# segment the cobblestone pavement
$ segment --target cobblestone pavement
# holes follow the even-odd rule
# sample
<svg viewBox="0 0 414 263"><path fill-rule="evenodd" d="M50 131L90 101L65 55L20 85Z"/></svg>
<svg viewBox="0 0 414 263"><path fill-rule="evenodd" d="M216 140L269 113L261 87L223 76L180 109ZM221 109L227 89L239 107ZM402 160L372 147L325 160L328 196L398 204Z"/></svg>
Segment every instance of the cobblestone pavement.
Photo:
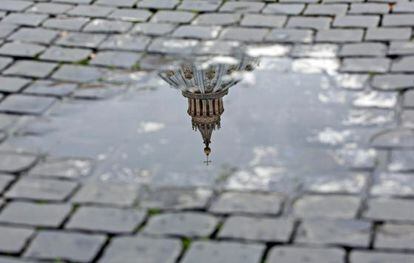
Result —
<svg viewBox="0 0 414 263"><path fill-rule="evenodd" d="M367 79L364 89L395 94L398 99L393 108L398 120L398 125L374 137L372 143L378 154L376 165L364 170L369 176L368 181L349 186L351 182L343 181L341 187L326 189L315 187L300 193L285 194L253 191L225 192L214 189L169 188L157 189L124 184L79 180L93 170L93 161L80 158L61 159L0 147L0 263L19 262L83 262L202 263L206 262L269 263L305 262L360 263L414 263L414 150L414 45L413 38L414 16L414 1L402 0L281 0L277 1L171 0L0 0L0 142L4 145L13 135L13 126L26 118L36 118L64 99L76 98L84 94L99 96L99 91L85 92L83 87L92 82L101 81L108 72L152 69L163 63L163 56L176 55L228 54L232 49L243 44L269 47L258 50L264 55L282 57L290 61L329 64L341 73ZM374 103L370 107L380 107Z"/></svg>

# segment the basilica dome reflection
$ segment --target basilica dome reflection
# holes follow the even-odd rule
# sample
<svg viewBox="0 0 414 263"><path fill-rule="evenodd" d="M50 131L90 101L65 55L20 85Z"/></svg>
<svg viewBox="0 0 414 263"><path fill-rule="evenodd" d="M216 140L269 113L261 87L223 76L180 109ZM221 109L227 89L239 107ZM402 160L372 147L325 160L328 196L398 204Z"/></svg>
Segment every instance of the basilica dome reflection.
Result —
<svg viewBox="0 0 414 263"><path fill-rule="evenodd" d="M243 72L253 71L258 63L258 59L247 56L241 56L237 58L228 59L226 62L210 61L184 62L173 69L163 71L159 73L160 77L169 84L173 88L181 91L182 95L188 100L188 108L187 112L191 117L192 128L196 131L200 131L205 146L204 151L207 158L205 162L207 165L211 162L209 158L211 151L210 145L213 131L221 128L221 117L224 111L223 97L227 95L230 88L237 84L240 80Z"/></svg>

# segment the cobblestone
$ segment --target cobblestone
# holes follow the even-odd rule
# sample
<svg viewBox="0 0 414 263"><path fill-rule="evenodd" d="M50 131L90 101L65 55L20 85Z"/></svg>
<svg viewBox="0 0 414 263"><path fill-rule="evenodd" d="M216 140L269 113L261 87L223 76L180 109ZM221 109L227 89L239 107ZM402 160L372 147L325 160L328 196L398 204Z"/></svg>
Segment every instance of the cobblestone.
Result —
<svg viewBox="0 0 414 263"><path fill-rule="evenodd" d="M89 175L92 169L92 164L89 160L75 159L48 159L45 161L37 164L34 168L30 170L29 175L30 176L42 177L49 178L77 179L79 179Z"/></svg>
<svg viewBox="0 0 414 263"><path fill-rule="evenodd" d="M414 249L414 226L410 225L385 224L385 225L379 227L376 232L375 246L376 248L391 249Z"/></svg>
<svg viewBox="0 0 414 263"><path fill-rule="evenodd" d="M414 195L414 178L406 174L400 173L381 173L377 177L375 182L371 189L371 194L375 196L395 196L408 197ZM395 167L396 163L390 164L390 169Z"/></svg>
<svg viewBox="0 0 414 263"><path fill-rule="evenodd" d="M19 154L15 153L4 153L0 152L0 172L12 173L16 173L21 172L26 170L35 164L37 158L36 156Z"/></svg>
<svg viewBox="0 0 414 263"><path fill-rule="evenodd" d="M0 226L0 252L5 253L20 253L24 248L27 243L34 233L33 229L27 228L22 228L12 227ZM1 260L0 258L0 262L2 262Z"/></svg>
<svg viewBox="0 0 414 263"><path fill-rule="evenodd" d="M384 220L407 221L414 221L414 215L411 213L413 204L410 200L397 199L381 198L377 198L369 200L367 205L367 209L364 213L364 217L366 218L383 221Z"/></svg>
<svg viewBox="0 0 414 263"><path fill-rule="evenodd" d="M402 254L385 252L381 252L359 251L354 251L356 252L352 252L350 258L351 258L351 262L359 263L378 262L410 262L414 259L414 255L406 254Z"/></svg>
<svg viewBox="0 0 414 263"><path fill-rule="evenodd" d="M141 55L133 52L127 52L107 51L102 51L96 54L96 55L90 62L91 65L96 65L114 67L126 68L130 68L137 64L137 63L141 57Z"/></svg>
<svg viewBox="0 0 414 263"><path fill-rule="evenodd" d="M11 183L15 178L14 177L14 176L6 174L0 174L0 193L2 193Z"/></svg>
<svg viewBox="0 0 414 263"><path fill-rule="evenodd" d="M43 113L55 103L57 99L47 97L43 97L26 95L11 95L6 98L0 105L0 111L5 112L24 114L38 115Z"/></svg>
<svg viewBox="0 0 414 263"><path fill-rule="evenodd" d="M14 75L26 77L43 78L47 77L49 75L56 69L57 65L58 64L46 62L42 62L26 60L20 60L15 63L6 70L5 69L4 74L9 75Z"/></svg>
<svg viewBox="0 0 414 263"><path fill-rule="evenodd" d="M347 218L354 218L356 215L360 205L360 201L358 197L346 196L305 196L295 202L294 207L294 214L299 217L305 218L320 217Z"/></svg>
<svg viewBox="0 0 414 263"><path fill-rule="evenodd" d="M44 51L46 47L35 44L24 43L10 42L11 43L7 43L0 47L0 54L3 55L9 56L26 57L34 57L38 55L43 51Z"/></svg>
<svg viewBox="0 0 414 263"><path fill-rule="evenodd" d="M297 247L286 246L282 247L276 247L270 250L267 260L267 262L272 263L304 263L335 262L344 262L345 255L344 251L338 248L317 248Z"/></svg>
<svg viewBox="0 0 414 263"><path fill-rule="evenodd" d="M10 36L9 35L8 40L27 42L39 43L44 44L49 44L58 36L58 32L52 30L40 28L21 28L18 30Z"/></svg>
<svg viewBox="0 0 414 263"><path fill-rule="evenodd" d="M24 87L28 85L31 82L28 80L23 78L13 77L0 77L0 91L2 92L6 92L13 93L21 91Z"/></svg>

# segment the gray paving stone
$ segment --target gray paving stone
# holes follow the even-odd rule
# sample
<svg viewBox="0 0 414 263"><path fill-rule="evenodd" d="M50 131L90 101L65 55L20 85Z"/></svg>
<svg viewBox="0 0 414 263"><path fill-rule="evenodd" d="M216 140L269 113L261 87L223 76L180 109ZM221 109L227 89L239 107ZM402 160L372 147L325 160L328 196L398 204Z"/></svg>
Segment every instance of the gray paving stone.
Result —
<svg viewBox="0 0 414 263"><path fill-rule="evenodd" d="M17 25L7 24L3 23L5 24L0 23L0 39L5 38L10 35L13 31L15 31L18 27Z"/></svg>
<svg viewBox="0 0 414 263"><path fill-rule="evenodd" d="M282 207L283 199L280 195L270 194L253 193L243 192L227 192L219 196L212 204L209 210L215 213L228 213L235 214L239 213L254 214L272 214L274 215L279 213Z"/></svg>
<svg viewBox="0 0 414 263"><path fill-rule="evenodd" d="M308 4L304 12L305 15L330 15L334 16L339 15L344 15L347 11L348 8L346 4L331 4L327 5L321 4Z"/></svg>
<svg viewBox="0 0 414 263"><path fill-rule="evenodd" d="M98 261L101 263L111 263L124 262L129 263L136 262L136 259L142 259L146 263L175 263L181 251L181 241L174 239L166 239L168 238L160 239L151 238L136 236L138 237L116 237L112 239L108 247L105 251L102 258Z"/></svg>
<svg viewBox="0 0 414 263"><path fill-rule="evenodd" d="M78 65L63 65L53 74L52 78L58 80L66 81L70 81L82 83L88 83L100 80L105 74L104 70L98 68Z"/></svg>
<svg viewBox="0 0 414 263"><path fill-rule="evenodd" d="M409 174L403 173L381 173L376 177L370 192L372 196L394 196L409 197L414 195L414 177ZM395 168L396 163L391 163Z"/></svg>
<svg viewBox="0 0 414 263"><path fill-rule="evenodd" d="M285 42L302 43L308 43L312 42L313 37L313 33L312 30L304 29L274 29L266 36L265 40L267 41L271 41L285 43Z"/></svg>
<svg viewBox="0 0 414 263"><path fill-rule="evenodd" d="M137 198L138 192L137 187L132 185L126 184L102 183L96 182L85 183L72 199L72 202L76 203L85 204L103 204L117 206L132 206L135 202Z"/></svg>
<svg viewBox="0 0 414 263"><path fill-rule="evenodd" d="M14 176L7 174L0 173L0 193L2 193L11 183L15 178Z"/></svg>
<svg viewBox="0 0 414 263"><path fill-rule="evenodd" d="M384 73L388 71L390 67L391 63L391 60L387 58L345 58L343 61L341 68L341 71L346 72L363 72L380 73Z"/></svg>
<svg viewBox="0 0 414 263"><path fill-rule="evenodd" d="M355 28L361 27L365 28L376 27L378 26L380 20L380 16L359 15L350 15L346 16L339 16L335 17L333 24L334 27L346 27Z"/></svg>
<svg viewBox="0 0 414 263"><path fill-rule="evenodd" d="M133 24L129 22L123 21L116 21L101 19L95 19L91 21L84 27L83 31L87 32L102 33L124 33L131 29Z"/></svg>
<svg viewBox="0 0 414 263"><path fill-rule="evenodd" d="M0 71L4 69L8 66L13 62L13 59L12 58L4 57L0 57Z"/></svg>
<svg viewBox="0 0 414 263"><path fill-rule="evenodd" d="M39 43L48 44L52 42L58 35L57 31L41 28L21 28L18 30L9 37L8 40L12 40L16 41L27 42Z"/></svg>
<svg viewBox="0 0 414 263"><path fill-rule="evenodd" d="M353 14L385 14L389 12L389 5L386 3L352 3L348 12L348 13Z"/></svg>
<svg viewBox="0 0 414 263"><path fill-rule="evenodd" d="M137 23L131 31L131 33L135 33L147 35L152 36L162 36L170 33L176 28L176 24L164 23Z"/></svg>
<svg viewBox="0 0 414 263"><path fill-rule="evenodd" d="M383 41L388 40L406 40L410 39L412 31L411 28L400 28L396 27L392 28L391 27L387 28L368 28L368 29L365 36L365 40Z"/></svg>
<svg viewBox="0 0 414 263"><path fill-rule="evenodd" d="M110 7L101 6L93 5L79 5L74 8L68 11L67 14L76 16L89 17L105 17L109 15L110 13L114 11L114 9Z"/></svg>
<svg viewBox="0 0 414 263"><path fill-rule="evenodd" d="M7 226L0 226L0 251L3 253L20 253L28 242L31 237L34 233L33 229L25 228L19 228ZM0 258L0 262L4 262L1 260Z"/></svg>
<svg viewBox="0 0 414 263"><path fill-rule="evenodd" d="M83 206L77 210L66 225L66 229L74 229L90 231L95 231L110 233L132 233L139 226L143 223L146 214L143 210L111 208L105 207L91 207Z"/></svg>
<svg viewBox="0 0 414 263"><path fill-rule="evenodd" d="M92 51L88 49L73 48L69 48L54 46L50 46L40 57L41 59L54 61L67 62L76 62L88 59L92 52Z"/></svg>
<svg viewBox="0 0 414 263"><path fill-rule="evenodd" d="M34 3L29 1L13 0L2 0L2 5L0 6L0 10L11 11L22 11L26 9L32 5Z"/></svg>
<svg viewBox="0 0 414 263"><path fill-rule="evenodd" d="M37 159L35 156L22 154L12 153L4 153L0 152L0 172L13 173L15 173L27 170L29 168L34 165Z"/></svg>
<svg viewBox="0 0 414 263"><path fill-rule="evenodd" d="M218 235L218 237L222 238L226 238L248 240L260 241L265 242L287 242L289 239L293 231L294 221L290 219L284 218L249 217L243 216L230 216L225 222Z"/></svg>
<svg viewBox="0 0 414 263"><path fill-rule="evenodd" d="M243 13L254 12L259 12L263 9L265 5L264 3L254 2L241 2L231 1L227 1L221 6L220 11L223 12L239 12Z"/></svg>
<svg viewBox="0 0 414 263"><path fill-rule="evenodd" d="M17 123L19 119L19 117L14 115L2 114L0 112L0 130L6 131L7 130Z"/></svg>
<svg viewBox="0 0 414 263"><path fill-rule="evenodd" d="M414 91L410 90L409 90L404 93L403 102L403 106L408 107L414 107ZM408 87L411 88L411 87L412 86Z"/></svg>
<svg viewBox="0 0 414 263"><path fill-rule="evenodd" d="M35 44L23 43L13 42L9 42L0 47L0 54L3 55L9 56L26 57L34 57L38 55L43 51L44 51L46 47Z"/></svg>
<svg viewBox="0 0 414 263"><path fill-rule="evenodd" d="M414 26L414 14L389 14L383 16L382 23L383 26L393 26L397 27L404 26Z"/></svg>
<svg viewBox="0 0 414 263"><path fill-rule="evenodd" d="M5 208L1 211L0 216L0 222L14 224L18 224L35 226L42 227L56 227L60 226L65 219L69 214L71 210L71 206L66 204L43 204L24 202L17 201L13 201L8 203Z"/></svg>
<svg viewBox="0 0 414 263"><path fill-rule="evenodd" d="M385 224L379 227L376 232L376 236L374 246L375 248L384 249L410 249L410 250L414 249L414 226L412 225Z"/></svg>
<svg viewBox="0 0 414 263"><path fill-rule="evenodd" d="M99 0L95 2L96 4L101 5L113 6L122 7L132 7L136 4L138 0L119 0L115 2L112 0Z"/></svg>
<svg viewBox="0 0 414 263"><path fill-rule="evenodd" d="M162 10L157 12L152 16L151 21L151 22L162 23L189 23L195 16L195 14L191 12L185 11L172 11Z"/></svg>
<svg viewBox="0 0 414 263"><path fill-rule="evenodd" d="M414 151L408 151L396 150L391 152L391 158L389 166L389 170L397 172L405 172L414 170Z"/></svg>
<svg viewBox="0 0 414 263"><path fill-rule="evenodd" d="M77 88L77 84L62 83L50 81L46 81L40 80L35 82L28 87L23 91L23 93L30 94L43 95L56 96L60 97L67 96L73 93L73 91Z"/></svg>
<svg viewBox="0 0 414 263"><path fill-rule="evenodd" d="M253 28L233 27L229 27L225 29L221 32L220 38L222 39L229 40L233 40L251 42L261 42L268 33L268 29L258 28Z"/></svg>
<svg viewBox="0 0 414 263"><path fill-rule="evenodd" d="M340 56L354 56L359 57L364 56L383 57L386 55L387 51L387 47L385 44L379 43L354 43L350 44L347 44L343 45L339 53Z"/></svg>
<svg viewBox="0 0 414 263"><path fill-rule="evenodd" d="M12 13L3 18L1 22L6 23L12 24L30 26L36 26L40 25L43 21L47 19L47 15L40 14L20 13Z"/></svg>
<svg viewBox="0 0 414 263"><path fill-rule="evenodd" d="M198 16L196 18L193 22L193 24L200 25L216 25L218 26L233 25L237 23L241 20L241 14L233 13L204 13L206 14L201 14Z"/></svg>
<svg viewBox="0 0 414 263"><path fill-rule="evenodd" d="M387 252L369 251L352 251L350 255L351 262L354 263L368 263L372 262L379 263L386 263L390 262L395 263L403 263L412 262L414 259L414 255L408 254L400 254Z"/></svg>
<svg viewBox="0 0 414 263"><path fill-rule="evenodd" d="M271 263L318 263L322 262L331 263L344 263L345 255L345 251L339 248L310 248L304 247L284 246L279 247L275 247L271 249L267 258L266 262Z"/></svg>
<svg viewBox="0 0 414 263"><path fill-rule="evenodd" d="M365 218L383 221L383 220L404 221L414 221L414 216L412 212L414 205L410 200L399 199L379 198L368 200L367 209L363 214Z"/></svg>
<svg viewBox="0 0 414 263"><path fill-rule="evenodd" d="M109 15L109 18L117 19L125 21L138 22L144 22L148 20L152 15L152 12L148 11L149 10L131 9L117 9Z"/></svg>
<svg viewBox="0 0 414 263"><path fill-rule="evenodd" d="M410 2L407 2L404 1L400 2L396 2L394 6L393 7L393 13L413 13L414 11L414 3Z"/></svg>
<svg viewBox="0 0 414 263"><path fill-rule="evenodd" d="M90 161L81 159L46 159L45 161L37 164L34 168L29 171L29 176L31 176L50 178L76 179L80 179L87 176L91 173L93 164Z"/></svg>
<svg viewBox="0 0 414 263"><path fill-rule="evenodd" d="M28 249L24 255L29 258L57 260L67 260L81 262L91 262L98 253L103 245L106 239L105 235L63 232L52 230L45 230L39 232L35 237Z"/></svg>
<svg viewBox="0 0 414 263"><path fill-rule="evenodd" d="M223 1L219 0L206 1L188 0L184 0L177 8L177 9L182 10L192 11L203 12L211 12L215 11L219 8Z"/></svg>
<svg viewBox="0 0 414 263"><path fill-rule="evenodd" d="M330 27L331 21L333 19L326 17L315 17L295 16L291 16L288 21L287 23L287 27L290 28L300 28L321 29L327 29Z"/></svg>
<svg viewBox="0 0 414 263"><path fill-rule="evenodd" d="M140 8L155 9L173 9L179 4L179 0L162 0L158 1L148 0L143 0L139 2L137 6Z"/></svg>
<svg viewBox="0 0 414 263"><path fill-rule="evenodd" d="M90 61L90 64L95 65L114 67L127 68L131 68L136 65L140 58L141 58L141 54L137 54L136 52L112 51L102 51L97 53L95 57Z"/></svg>
<svg viewBox="0 0 414 263"><path fill-rule="evenodd" d="M319 30L316 36L316 41L319 42L332 42L336 43L353 42L358 42L362 41L364 31L360 29L329 29L325 30Z"/></svg>
<svg viewBox="0 0 414 263"><path fill-rule="evenodd" d="M414 54L414 43L412 42L398 41L394 41L390 43L390 44L388 53L392 55L410 55Z"/></svg>
<svg viewBox="0 0 414 263"><path fill-rule="evenodd" d="M186 212L182 213L172 213L156 215L151 217L148 222L143 231L143 233L153 235L171 235L175 236L198 237L207 237L212 234L215 228L218 223L218 219L210 215L196 212Z"/></svg>
<svg viewBox="0 0 414 263"><path fill-rule="evenodd" d="M223 242L201 241L195 241L191 246L188 252L184 256L182 263L191 263L195 262L202 263L210 263L212 258L216 262L227 262L250 263L254 263L259 262L264 250L264 246L256 244L246 244L231 242Z"/></svg>
<svg viewBox="0 0 414 263"><path fill-rule="evenodd" d="M0 111L7 112L22 114L26 114L39 115L43 113L53 105L57 100L53 98L34 96L24 95L9 95L0 105Z"/></svg>
<svg viewBox="0 0 414 263"><path fill-rule="evenodd" d="M3 195L7 198L18 199L27 199L45 201L63 201L69 197L74 191L78 183L59 180L44 179L32 178L22 178L17 182Z"/></svg>
<svg viewBox="0 0 414 263"><path fill-rule="evenodd" d="M343 245L353 247L367 247L369 244L371 224L367 222L356 220L334 219L309 219L302 222L298 230L295 241L299 243Z"/></svg>
<svg viewBox="0 0 414 263"><path fill-rule="evenodd" d="M149 52L165 53L170 54L190 54L194 52L199 43L197 40L188 39L174 39L158 38L154 40L153 40L149 46L148 49Z"/></svg>
<svg viewBox="0 0 414 263"><path fill-rule="evenodd" d="M57 15L65 13L65 12L74 7L73 5L56 3L49 3L45 2L45 3L40 2L35 4L28 9L29 12L46 14L50 14Z"/></svg>
<svg viewBox="0 0 414 263"><path fill-rule="evenodd" d="M57 68L58 64L54 63L28 60L19 60L3 72L5 74L10 75L14 75L28 77L40 78L44 78L48 76Z"/></svg>
<svg viewBox="0 0 414 263"><path fill-rule="evenodd" d="M149 37L143 36L121 35L112 35L102 43L99 47L99 49L125 50L126 51L144 51L150 42L151 41Z"/></svg>
<svg viewBox="0 0 414 263"><path fill-rule="evenodd" d="M0 77L0 91L3 92L17 92L21 91L24 87L28 85L31 82L28 80L23 78L13 77Z"/></svg>
<svg viewBox="0 0 414 263"><path fill-rule="evenodd" d="M359 197L351 196L338 196L340 195L332 196L330 195L326 196L322 195L316 196L308 195L304 196L294 203L293 209L296 216L303 218L322 218L326 217L339 218L348 218L350 219L356 216L361 203Z"/></svg>
<svg viewBox="0 0 414 263"><path fill-rule="evenodd" d="M414 110L404 110L401 115L401 120L404 127L413 128L414 128Z"/></svg>
<svg viewBox="0 0 414 263"><path fill-rule="evenodd" d="M78 47L95 48L99 46L106 38L106 35L102 34L98 34L78 33L70 33L68 34L63 36L59 39L56 42L56 44L65 46L74 47Z"/></svg>
<svg viewBox="0 0 414 263"><path fill-rule="evenodd" d="M280 28L283 27L288 17L280 15L278 16L271 15L251 14L245 14L242 19L241 24L243 26L266 27L276 28Z"/></svg>
<svg viewBox="0 0 414 263"><path fill-rule="evenodd" d="M296 15L300 14L304 11L305 7L305 4L299 3L286 3L288 4L280 3L270 3L263 9L263 13L273 14L277 14Z"/></svg>
<svg viewBox="0 0 414 263"><path fill-rule="evenodd" d="M91 20L89 18L81 17L58 17L56 18L51 18L45 21L42 25L44 27L53 29L66 30L78 31L79 30Z"/></svg>
<svg viewBox="0 0 414 263"><path fill-rule="evenodd" d="M400 148L414 147L414 133L412 130L403 128L396 128L394 129L385 131L376 135L376 136L372 138L372 144L374 147L383 148L397 147Z"/></svg>
<svg viewBox="0 0 414 263"><path fill-rule="evenodd" d="M53 2L63 3L78 4L91 4L93 0L50 0Z"/></svg>
<svg viewBox="0 0 414 263"><path fill-rule="evenodd" d="M391 70L395 72L414 72L414 56L407 56L393 61L393 64Z"/></svg>
<svg viewBox="0 0 414 263"><path fill-rule="evenodd" d="M212 39L216 38L219 35L220 29L221 31L220 27L204 26L203 26L184 25L179 27L174 31L173 36L176 37L186 38L205 39Z"/></svg>

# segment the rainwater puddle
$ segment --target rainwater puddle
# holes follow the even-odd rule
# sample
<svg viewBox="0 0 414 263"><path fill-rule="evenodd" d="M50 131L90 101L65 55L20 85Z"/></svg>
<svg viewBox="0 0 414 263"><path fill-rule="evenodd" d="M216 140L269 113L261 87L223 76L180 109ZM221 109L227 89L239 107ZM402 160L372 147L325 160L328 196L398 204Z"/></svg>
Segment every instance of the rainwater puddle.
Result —
<svg viewBox="0 0 414 263"><path fill-rule="evenodd" d="M244 57L215 59L211 62L194 62L176 63L180 66L151 73L127 87L126 91L107 99L93 100L69 99L56 106L40 121L30 123L20 131L19 135L11 139L10 143L59 157L83 157L98 160L92 179L134 182L162 186L219 186L232 189L248 189L286 191L307 182L320 182L324 180L343 180L345 186L349 169L364 171L373 167L377 153L369 146L369 138L394 122L393 108L396 101L395 97L361 89L364 85L360 78L341 75L325 70L313 70L311 62L301 67L283 64L283 59L264 58L263 59ZM326 187L336 187L327 183Z"/></svg>

